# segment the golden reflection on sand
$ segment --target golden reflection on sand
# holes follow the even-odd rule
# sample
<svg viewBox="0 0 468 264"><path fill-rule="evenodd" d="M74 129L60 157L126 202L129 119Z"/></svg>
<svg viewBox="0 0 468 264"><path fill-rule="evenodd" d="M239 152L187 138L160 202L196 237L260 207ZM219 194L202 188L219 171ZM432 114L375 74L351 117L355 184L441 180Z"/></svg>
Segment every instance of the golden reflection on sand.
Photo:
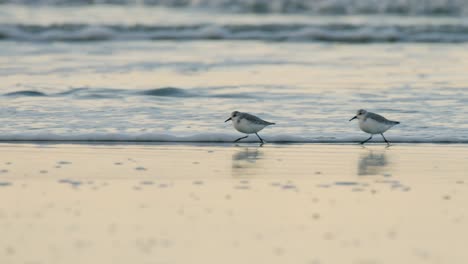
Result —
<svg viewBox="0 0 468 264"><path fill-rule="evenodd" d="M468 197L468 147L463 145L396 145L388 149L378 143L367 146L314 144L306 145L279 145L267 144L262 147L247 142L237 146L228 144L212 145L107 145L1 144L0 150L0 263L16 264L31 263L61 264L102 263L124 264L133 263L414 263L467 263L468 223L466 204Z"/></svg>

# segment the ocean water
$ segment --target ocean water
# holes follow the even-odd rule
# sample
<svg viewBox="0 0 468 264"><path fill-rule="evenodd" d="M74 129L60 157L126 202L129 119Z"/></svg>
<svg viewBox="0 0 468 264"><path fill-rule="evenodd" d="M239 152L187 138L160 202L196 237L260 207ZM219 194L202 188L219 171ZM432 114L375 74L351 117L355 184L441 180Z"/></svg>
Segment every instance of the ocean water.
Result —
<svg viewBox="0 0 468 264"><path fill-rule="evenodd" d="M312 1L286 0L200 0L96 1L62 0L27 1L3 0L0 4L0 140L147 141L229 142L240 136L225 120L235 110L248 112L278 124L259 133L269 142L354 142L368 137L358 129L357 122L347 122L361 107L402 123L387 132L385 137L394 142L468 142L468 1L421 1L325 0Z"/></svg>

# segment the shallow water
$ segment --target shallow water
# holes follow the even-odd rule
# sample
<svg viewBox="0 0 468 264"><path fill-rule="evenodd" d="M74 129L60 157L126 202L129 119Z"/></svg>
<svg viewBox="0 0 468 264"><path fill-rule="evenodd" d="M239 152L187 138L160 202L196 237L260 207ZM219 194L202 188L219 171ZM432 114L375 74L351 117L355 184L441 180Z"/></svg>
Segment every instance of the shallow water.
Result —
<svg viewBox="0 0 468 264"><path fill-rule="evenodd" d="M468 22L459 12L464 13L463 2L450 2L447 15L436 14L430 2L420 13L409 1L405 17L393 12L389 5L381 5L382 15L367 15L355 8L342 14L290 12L240 13L228 8L221 12L215 3L203 9L162 7L158 5L49 5L44 3L37 5L17 4L2 4L0 17L1 117L0 140L33 140L174 141L231 141L239 136L225 120L233 110L250 112L278 124L261 132L266 141L313 142L348 142L366 139L355 123L348 122L358 108L365 108L402 123L388 131L387 138L395 142L468 142L468 90L466 29Z"/></svg>

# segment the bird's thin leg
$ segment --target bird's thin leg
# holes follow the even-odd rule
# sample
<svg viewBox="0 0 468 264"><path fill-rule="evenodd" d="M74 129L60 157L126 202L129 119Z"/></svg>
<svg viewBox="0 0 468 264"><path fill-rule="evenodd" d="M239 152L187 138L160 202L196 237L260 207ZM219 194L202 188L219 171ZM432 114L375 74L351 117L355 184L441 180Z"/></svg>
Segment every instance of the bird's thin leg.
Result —
<svg viewBox="0 0 468 264"><path fill-rule="evenodd" d="M360 142L360 144L363 144L367 142L372 139L373 135L372 134L369 138L364 141Z"/></svg>
<svg viewBox="0 0 468 264"><path fill-rule="evenodd" d="M234 143L239 141L240 140L244 139L248 137L248 134L247 136L239 138L234 141Z"/></svg>
<svg viewBox="0 0 468 264"><path fill-rule="evenodd" d="M390 145L389 141L387 141L387 140L384 136L382 132L381 135L387 144L388 145Z"/></svg>
<svg viewBox="0 0 468 264"><path fill-rule="evenodd" d="M260 140L263 145L264 141L257 133L255 133Z"/></svg>

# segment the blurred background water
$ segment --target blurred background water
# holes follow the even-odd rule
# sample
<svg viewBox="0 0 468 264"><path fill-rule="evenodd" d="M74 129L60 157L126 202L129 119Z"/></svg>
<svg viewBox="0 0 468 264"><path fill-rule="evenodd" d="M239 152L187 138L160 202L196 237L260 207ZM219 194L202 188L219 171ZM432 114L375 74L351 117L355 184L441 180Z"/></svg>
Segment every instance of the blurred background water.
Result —
<svg viewBox="0 0 468 264"><path fill-rule="evenodd" d="M120 0L87 1L83 0L0 0L0 140L68 140L229 141L238 137L229 124L223 122L233 110L250 112L278 124L261 132L268 141L349 142L366 138L354 123L348 122L358 108L365 108L402 123L387 133L389 140L407 142L468 142L468 0L406 0L402 1L386 0L155 0L140 1Z"/></svg>

